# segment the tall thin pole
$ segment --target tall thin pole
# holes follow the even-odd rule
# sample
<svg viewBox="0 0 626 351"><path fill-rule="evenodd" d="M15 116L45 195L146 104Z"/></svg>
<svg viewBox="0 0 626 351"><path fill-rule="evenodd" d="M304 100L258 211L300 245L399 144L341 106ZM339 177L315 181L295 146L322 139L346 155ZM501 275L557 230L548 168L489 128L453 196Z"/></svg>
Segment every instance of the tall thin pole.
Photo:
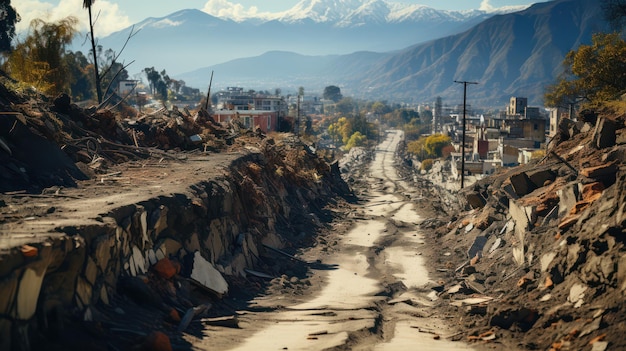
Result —
<svg viewBox="0 0 626 351"><path fill-rule="evenodd" d="M453 81L456 83L461 83L464 85L463 106L463 112L462 135L462 152L461 159L462 163L461 172L461 189L464 188L465 168L465 146L466 124L466 108L467 86L469 84L478 84L477 82L461 81Z"/></svg>
<svg viewBox="0 0 626 351"><path fill-rule="evenodd" d="M206 109L209 113L210 115L211 111L209 111L210 103L210 95L212 82L213 76L214 71L212 69L211 73L210 82L208 87L207 98L205 104L205 111Z"/></svg>

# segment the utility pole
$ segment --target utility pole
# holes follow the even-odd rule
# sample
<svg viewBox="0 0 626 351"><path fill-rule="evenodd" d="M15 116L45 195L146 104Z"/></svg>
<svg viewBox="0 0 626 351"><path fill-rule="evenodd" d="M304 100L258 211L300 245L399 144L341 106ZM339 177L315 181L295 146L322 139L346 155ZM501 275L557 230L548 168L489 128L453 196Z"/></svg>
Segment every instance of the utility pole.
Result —
<svg viewBox="0 0 626 351"><path fill-rule="evenodd" d="M461 81L456 81L455 79L454 83L459 83L464 85L463 106L463 112L462 135L462 153L461 158L462 162L461 175L461 189L465 188L464 187L465 167L465 145L466 123L466 107L467 85L470 84L478 84L477 82Z"/></svg>

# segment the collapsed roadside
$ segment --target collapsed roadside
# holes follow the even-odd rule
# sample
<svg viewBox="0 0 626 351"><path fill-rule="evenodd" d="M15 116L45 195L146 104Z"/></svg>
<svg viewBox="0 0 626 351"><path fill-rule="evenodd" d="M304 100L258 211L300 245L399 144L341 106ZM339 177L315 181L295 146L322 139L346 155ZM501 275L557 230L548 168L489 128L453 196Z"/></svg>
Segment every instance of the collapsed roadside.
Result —
<svg viewBox="0 0 626 351"><path fill-rule="evenodd" d="M626 308L623 303L626 284L626 251L623 238L626 233L626 142L625 115L607 109L585 113L578 122L564 120L559 127L559 134L549 146L544 159L495 173L458 192L449 191L416 174L410 167L404 167L408 178L415 178L424 195L414 200L421 206L431 209L436 218L422 223L432 247L442 248L428 258L439 275L438 304L444 313L453 313L465 331L466 340L482 343L500 343L514 348L562 350L569 349L623 349L626 345L622 334L626 324Z"/></svg>

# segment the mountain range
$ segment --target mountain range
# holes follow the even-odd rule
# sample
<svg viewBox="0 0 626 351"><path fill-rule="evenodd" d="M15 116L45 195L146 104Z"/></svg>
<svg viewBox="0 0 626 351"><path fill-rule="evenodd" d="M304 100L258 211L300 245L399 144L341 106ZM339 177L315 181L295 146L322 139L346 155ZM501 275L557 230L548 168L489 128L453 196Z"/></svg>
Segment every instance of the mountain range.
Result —
<svg viewBox="0 0 626 351"><path fill-rule="evenodd" d="M465 30L494 14L479 10L463 11L443 11L420 5L404 4L381 0L302 0L292 8L283 12L241 19L237 18L215 17L199 10L182 10L160 18L148 18L134 25L138 32L131 40L121 56L128 61L136 61L128 70L138 72L147 66L160 70L164 69L171 74L177 74L239 58L259 55L269 51L290 51L305 55L349 54L358 51L371 51L384 52L401 49L416 44ZM130 27L100 39L100 44L106 49L120 50L130 33ZM512 11L518 8L506 8L502 11Z"/></svg>
<svg viewBox="0 0 626 351"><path fill-rule="evenodd" d="M608 30L599 2L586 0L557 0L536 4L517 12L498 14L481 14L439 12L446 20L430 15L419 15L433 9L418 7L422 12L414 12L404 17L386 1L367 1L371 5L386 5L381 9L338 12L343 6L364 4L356 0L307 0L299 4L309 5L309 17L295 16L306 11L294 11L292 16L284 12L280 18L262 22L258 19L239 22L213 17L199 11L183 10L158 21L151 19L144 21L140 34L158 33L158 52L150 55L175 62L183 73L173 74L175 78L184 80L186 85L206 89L211 71L215 72L213 89L231 86L268 90L279 88L296 91L300 85L307 91L321 92L326 85L338 85L345 96L412 103L433 101L438 95L453 105L462 101L463 88L456 81L476 81L468 90L470 102L479 106L505 106L511 96L527 96L530 104L541 105L544 87L553 82L562 69L562 62L566 54L581 44L590 43L593 33ZM367 44L374 45L377 37L384 42L389 43L400 39L413 41L414 45L389 50L353 49ZM196 36L179 36L174 29L190 25L200 28L220 28L204 33L202 41ZM266 42L265 31L283 34L271 38L281 44L257 47L257 42ZM244 57L211 64L223 51ZM330 2L342 6L330 7L323 13L313 5ZM245 38L250 42L239 51L229 45ZM143 39L133 39L133 46L143 47L144 53L149 52ZM230 38L231 44L210 45L211 40ZM414 39L420 35L431 35L431 39ZM389 30L407 25L414 29ZM164 24L164 31L157 31L159 21ZM250 36L245 28L256 31L257 35ZM320 42L328 44L325 49L316 47ZM445 29L433 30L436 22ZM415 18L427 18L426 22L415 21ZM421 25L432 30L416 30ZM366 13L374 15L365 21ZM400 18L413 20L393 22ZM385 33L379 38L374 32Z"/></svg>

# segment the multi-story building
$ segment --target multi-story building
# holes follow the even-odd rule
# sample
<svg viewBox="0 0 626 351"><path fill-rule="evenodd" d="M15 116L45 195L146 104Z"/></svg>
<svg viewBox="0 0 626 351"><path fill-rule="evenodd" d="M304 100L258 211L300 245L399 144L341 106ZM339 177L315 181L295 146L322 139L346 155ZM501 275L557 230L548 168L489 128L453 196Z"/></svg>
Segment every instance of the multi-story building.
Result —
<svg viewBox="0 0 626 351"><path fill-rule="evenodd" d="M281 119L287 115L288 110L288 106L283 97L278 95L261 94L251 90L247 91L240 87L228 87L227 89L216 93L217 99L216 109L213 113L213 117L217 122L226 123L236 120L240 122L247 128L255 129L258 128L264 132L277 131Z"/></svg>
<svg viewBox="0 0 626 351"><path fill-rule="evenodd" d="M528 104L528 102L527 98L521 97L511 97L510 102L507 108L506 114L511 117L516 116L522 116L525 114L525 110Z"/></svg>

